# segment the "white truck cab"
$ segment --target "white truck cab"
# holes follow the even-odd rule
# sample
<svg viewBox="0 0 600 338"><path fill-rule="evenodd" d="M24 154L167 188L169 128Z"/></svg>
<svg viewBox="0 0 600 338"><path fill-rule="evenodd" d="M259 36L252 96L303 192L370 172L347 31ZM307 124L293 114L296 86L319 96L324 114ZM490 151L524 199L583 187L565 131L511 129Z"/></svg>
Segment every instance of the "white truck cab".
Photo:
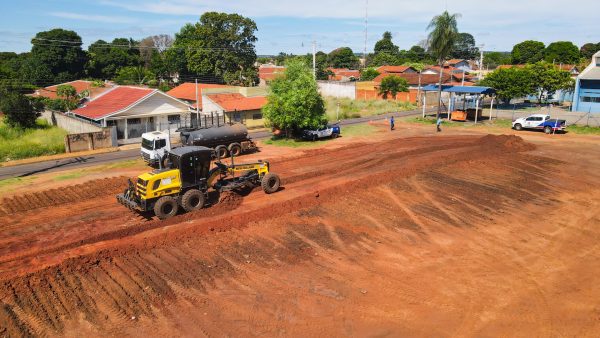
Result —
<svg viewBox="0 0 600 338"><path fill-rule="evenodd" d="M166 133L158 131L155 131L142 134L141 155L142 158L145 162L154 167L159 165L160 161L164 158L165 152L171 150L171 144L169 135Z"/></svg>

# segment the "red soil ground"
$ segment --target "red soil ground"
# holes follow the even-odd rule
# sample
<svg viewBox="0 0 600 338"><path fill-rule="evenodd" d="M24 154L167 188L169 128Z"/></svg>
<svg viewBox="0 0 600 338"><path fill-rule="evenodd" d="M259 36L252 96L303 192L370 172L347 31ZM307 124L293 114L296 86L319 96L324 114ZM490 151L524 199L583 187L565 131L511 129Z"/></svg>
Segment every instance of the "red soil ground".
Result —
<svg viewBox="0 0 600 338"><path fill-rule="evenodd" d="M596 336L600 329L600 226L599 152L597 144L536 142L537 147L514 136L440 135L427 137L388 138L384 141L354 144L340 148L297 151L302 155L270 158L273 170L284 178L284 189L270 196L256 189L247 196L226 196L218 205L162 222L130 212L116 202L113 195L125 187L124 177L89 182L62 189L11 197L4 201L0 218L0 336L46 335L155 336L274 336Z"/></svg>

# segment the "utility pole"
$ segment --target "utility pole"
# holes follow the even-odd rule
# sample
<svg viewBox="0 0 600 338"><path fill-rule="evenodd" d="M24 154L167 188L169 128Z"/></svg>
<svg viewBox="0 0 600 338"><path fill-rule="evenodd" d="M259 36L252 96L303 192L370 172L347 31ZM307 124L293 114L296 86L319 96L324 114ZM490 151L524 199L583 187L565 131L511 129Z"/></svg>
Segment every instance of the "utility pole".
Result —
<svg viewBox="0 0 600 338"><path fill-rule="evenodd" d="M485 45L483 43L480 47L480 66L479 64L480 71L479 80L482 80L483 78L483 64L484 54L483 49Z"/></svg>
<svg viewBox="0 0 600 338"><path fill-rule="evenodd" d="M313 56L313 75L315 79L317 78L316 75L316 41L313 40L312 44Z"/></svg>
<svg viewBox="0 0 600 338"><path fill-rule="evenodd" d="M364 43L363 62L363 67L366 67L367 48L368 38L368 0L365 0L365 36Z"/></svg>
<svg viewBox="0 0 600 338"><path fill-rule="evenodd" d="M197 123L198 129L200 126L199 107L198 87L198 83L196 78L195 81L195 88L196 106L196 111Z"/></svg>

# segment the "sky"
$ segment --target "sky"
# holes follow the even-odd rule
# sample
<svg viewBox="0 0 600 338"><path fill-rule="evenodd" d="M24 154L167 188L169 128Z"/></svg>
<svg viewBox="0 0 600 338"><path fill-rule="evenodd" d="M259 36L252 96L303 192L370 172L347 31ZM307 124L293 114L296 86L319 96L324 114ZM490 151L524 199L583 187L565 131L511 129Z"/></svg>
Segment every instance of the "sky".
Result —
<svg viewBox="0 0 600 338"><path fill-rule="evenodd" d="M569 2L553 0L490 0L483 2L460 0L449 1L445 0L367 0L347 0L218 0L36 0L0 0L0 51L26 52L31 48L30 40L36 32L57 28L75 30L82 38L86 46L99 39L109 41L117 37L140 39L153 34L175 34L186 23L196 23L203 12L210 11L235 13L252 18L257 24L257 55L277 54L281 52L303 54L312 52L312 41L316 42L318 50L328 52L340 46L350 47L356 52L362 52L365 45L365 9L368 8L367 50L372 51L374 44L386 30L392 32L394 42L402 49L408 49L427 37L427 26L432 17L447 9L451 13L461 13L458 23L459 31L471 33L479 46L483 43L485 51L510 51L513 45L525 40L538 40L547 44L554 41L569 40L579 46L588 42L600 43L600 0L573 0Z"/></svg>

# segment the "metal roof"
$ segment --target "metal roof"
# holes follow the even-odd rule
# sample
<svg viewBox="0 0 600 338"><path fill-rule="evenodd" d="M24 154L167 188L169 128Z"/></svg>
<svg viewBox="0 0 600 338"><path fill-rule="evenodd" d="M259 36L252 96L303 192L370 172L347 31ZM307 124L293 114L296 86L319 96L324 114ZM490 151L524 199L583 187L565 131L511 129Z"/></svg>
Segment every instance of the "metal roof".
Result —
<svg viewBox="0 0 600 338"><path fill-rule="evenodd" d="M580 74L579 78L581 79L588 80L600 80L600 67L596 66L596 67L586 69L586 71Z"/></svg>
<svg viewBox="0 0 600 338"><path fill-rule="evenodd" d="M442 85L442 92L450 92L462 94L480 94L491 95L496 93L495 89L489 87L473 86L462 86ZM436 91L439 89L439 85L435 85L431 84L423 87L422 91Z"/></svg>

